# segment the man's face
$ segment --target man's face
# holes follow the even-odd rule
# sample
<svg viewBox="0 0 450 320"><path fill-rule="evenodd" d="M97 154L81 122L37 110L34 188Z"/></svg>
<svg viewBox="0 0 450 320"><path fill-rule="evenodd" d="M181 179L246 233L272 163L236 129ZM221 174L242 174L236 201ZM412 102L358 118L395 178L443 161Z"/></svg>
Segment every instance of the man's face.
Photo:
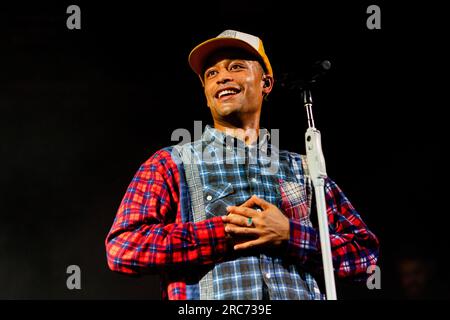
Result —
<svg viewBox="0 0 450 320"><path fill-rule="evenodd" d="M259 116L261 109L263 97L263 77L264 73L260 63L245 55L230 51L222 51L210 57L203 75L204 83L204 90L208 106L211 110L214 120L226 122L231 119L242 119L256 114Z"/></svg>

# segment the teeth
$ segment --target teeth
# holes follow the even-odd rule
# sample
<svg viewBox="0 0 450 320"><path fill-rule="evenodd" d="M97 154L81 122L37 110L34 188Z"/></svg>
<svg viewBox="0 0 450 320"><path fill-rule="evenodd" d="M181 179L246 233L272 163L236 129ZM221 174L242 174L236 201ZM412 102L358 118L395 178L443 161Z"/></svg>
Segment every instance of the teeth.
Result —
<svg viewBox="0 0 450 320"><path fill-rule="evenodd" d="M236 94L237 92L233 90L223 90L225 91L221 91L218 95L218 98L220 98L225 95L232 94Z"/></svg>

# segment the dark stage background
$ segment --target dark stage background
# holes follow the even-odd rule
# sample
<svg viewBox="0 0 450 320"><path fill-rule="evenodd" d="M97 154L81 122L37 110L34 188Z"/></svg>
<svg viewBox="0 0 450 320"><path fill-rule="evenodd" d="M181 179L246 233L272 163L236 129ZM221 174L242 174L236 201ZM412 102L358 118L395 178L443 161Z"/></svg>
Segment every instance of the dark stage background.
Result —
<svg viewBox="0 0 450 320"><path fill-rule="evenodd" d="M33 3L0 4L0 116L1 150L0 237L0 299L160 299L158 276L133 278L113 273L106 266L104 241L126 188L139 166L158 149L171 144L171 132L178 127L193 130L193 120L211 123L198 78L189 68L186 57L194 45L227 29L236 29L262 37L276 77L284 72L304 72L315 60L330 59L333 67L313 93L316 125L321 130L328 173L341 187L381 242L381 291L338 281L338 294L341 299L401 299L411 297L411 285L407 288L402 282L423 277L425 285L415 298L448 298L449 288L445 260L448 249L448 214L445 158L447 121L445 115L447 85L444 19L438 16L444 8L433 4L412 5L408 2L394 6L379 2L352 3L276 1L243 2L213 1L207 3L166 1L158 2L113 2L62 1L58 4ZM304 153L305 114L299 96L277 87L264 107L263 125L280 129L281 147ZM366 29L367 6L375 3L381 7L381 30ZM81 267L82 290L68 290L66 268L74 264ZM68 30L66 8L73 3L81 7L81 30Z"/></svg>

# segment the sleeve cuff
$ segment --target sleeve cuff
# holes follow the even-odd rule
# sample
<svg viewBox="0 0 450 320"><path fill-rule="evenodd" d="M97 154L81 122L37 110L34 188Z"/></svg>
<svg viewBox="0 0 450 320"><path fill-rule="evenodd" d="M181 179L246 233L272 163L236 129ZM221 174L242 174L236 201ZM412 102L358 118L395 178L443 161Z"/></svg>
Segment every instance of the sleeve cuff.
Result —
<svg viewBox="0 0 450 320"><path fill-rule="evenodd" d="M312 227L304 224L299 221L290 219L290 238L287 245L287 251L289 256L303 262L313 253L315 253L319 250L318 235L316 230Z"/></svg>
<svg viewBox="0 0 450 320"><path fill-rule="evenodd" d="M210 219L199 222L195 224L196 234L199 246L200 254L204 263L212 263L217 261L221 257L223 257L227 249L227 245L225 229L224 224L221 217L215 217Z"/></svg>

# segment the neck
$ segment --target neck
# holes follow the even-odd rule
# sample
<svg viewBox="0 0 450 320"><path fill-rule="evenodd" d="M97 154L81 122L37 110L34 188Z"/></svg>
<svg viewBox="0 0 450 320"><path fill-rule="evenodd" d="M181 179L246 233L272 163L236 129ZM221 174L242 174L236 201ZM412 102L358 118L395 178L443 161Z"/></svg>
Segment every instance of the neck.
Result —
<svg viewBox="0 0 450 320"><path fill-rule="evenodd" d="M259 134L259 119L255 119L254 121L248 121L244 123L240 124L234 124L222 121L215 119L214 124L215 129L237 138L243 141L248 145L252 144L252 143L256 142Z"/></svg>

